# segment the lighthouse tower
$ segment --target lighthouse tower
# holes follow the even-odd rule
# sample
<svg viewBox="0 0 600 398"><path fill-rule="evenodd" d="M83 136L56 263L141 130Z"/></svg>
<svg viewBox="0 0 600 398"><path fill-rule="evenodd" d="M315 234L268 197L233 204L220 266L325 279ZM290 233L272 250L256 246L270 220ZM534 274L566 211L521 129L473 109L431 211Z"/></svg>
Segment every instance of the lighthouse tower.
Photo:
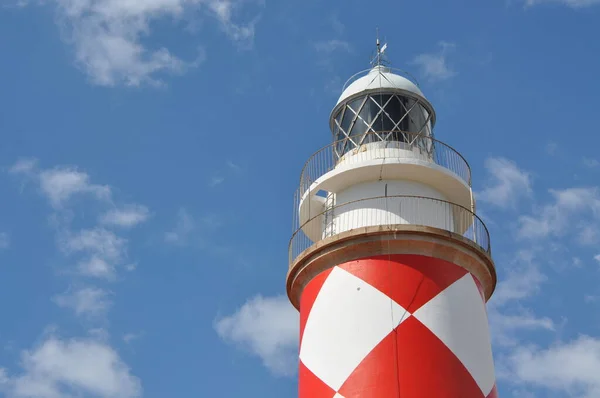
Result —
<svg viewBox="0 0 600 398"><path fill-rule="evenodd" d="M302 170L294 210L295 231L290 241L287 291L292 304L300 311L299 398L497 398L494 367L485 304L495 290L496 276L487 228L476 214L471 185L471 170L465 158L455 149L434 137L435 110L412 78L389 67L377 42L377 54L370 69L354 76L345 86L329 118L334 141L310 157Z"/></svg>

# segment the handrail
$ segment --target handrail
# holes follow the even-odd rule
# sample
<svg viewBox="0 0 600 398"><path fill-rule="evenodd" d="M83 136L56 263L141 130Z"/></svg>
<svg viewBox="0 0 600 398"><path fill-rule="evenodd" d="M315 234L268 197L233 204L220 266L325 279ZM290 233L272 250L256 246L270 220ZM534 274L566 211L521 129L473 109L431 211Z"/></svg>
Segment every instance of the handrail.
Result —
<svg viewBox="0 0 600 398"><path fill-rule="evenodd" d="M418 133L407 132L399 130L395 131L370 132L350 137L357 142L365 142L368 136L374 136L387 146L394 144L401 144L408 147L404 149L420 148L424 151L424 147L429 148L430 155L426 160L450 171L471 186L471 170L469 165L465 158L457 151L454 148L435 138ZM323 147L311 155L304 165L300 177L300 183L301 191L308 189L312 183L325 174L335 168L339 161L344 159L348 156L345 152L341 157L336 152L336 148L339 144L348 140L348 138L343 138ZM389 134L400 134L411 139L407 142L383 140L380 137ZM358 152L363 146L369 144L363 144L352 150ZM383 156L393 158L385 153Z"/></svg>
<svg viewBox="0 0 600 398"><path fill-rule="evenodd" d="M367 226L373 226L407 224L437 228L456 233L478 245L482 250L491 255L491 249L489 232L483 221L474 213L470 210L457 204L443 200L429 197L405 195L395 195L393 196L381 196L356 200L335 205L311 218L294 231L289 242L288 250L290 266L306 250L319 241L340 233ZM320 238L313 241L306 235L305 230L319 231Z"/></svg>

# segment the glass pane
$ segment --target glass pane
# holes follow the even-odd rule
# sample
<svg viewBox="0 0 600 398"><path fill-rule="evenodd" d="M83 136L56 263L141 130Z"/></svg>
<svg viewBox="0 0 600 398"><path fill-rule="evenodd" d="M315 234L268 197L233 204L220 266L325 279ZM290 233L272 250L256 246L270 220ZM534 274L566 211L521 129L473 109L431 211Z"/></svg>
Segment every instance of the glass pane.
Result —
<svg viewBox="0 0 600 398"><path fill-rule="evenodd" d="M394 125L395 124L386 114L382 114L382 130L380 131L387 131L385 132L392 131L394 127Z"/></svg>
<svg viewBox="0 0 600 398"><path fill-rule="evenodd" d="M424 111L423 107L419 104L414 104L417 102L411 99L409 104L412 108L413 104L414 106L408 115L410 116L411 130L409 130L415 133L421 131L426 122L426 117L423 111Z"/></svg>
<svg viewBox="0 0 600 398"><path fill-rule="evenodd" d="M332 130L334 138L337 134L339 125L341 124L341 120L343 112L343 109L344 108L340 109L334 118L333 126Z"/></svg>
<svg viewBox="0 0 600 398"><path fill-rule="evenodd" d="M382 132L380 131L385 131L384 127L383 126L383 121L381 113L372 123L371 126L371 131Z"/></svg>
<svg viewBox="0 0 600 398"><path fill-rule="evenodd" d="M343 109L345 108L341 108L338 112L335 117L335 120L339 123L337 124L341 123L342 113L343 115Z"/></svg>
<svg viewBox="0 0 600 398"><path fill-rule="evenodd" d="M375 102L381 106L382 107L386 104L392 95L390 94L372 94L371 96L371 100Z"/></svg>
<svg viewBox="0 0 600 398"><path fill-rule="evenodd" d="M352 136L356 136L364 134L367 130L367 126L363 120L359 117L358 117L354 125L351 130L349 135Z"/></svg>
<svg viewBox="0 0 600 398"><path fill-rule="evenodd" d="M365 103L365 104L361 110L359 114L359 115L367 124L371 124L380 109L374 102L370 100Z"/></svg>
<svg viewBox="0 0 600 398"><path fill-rule="evenodd" d="M357 113L361 105L364 100L364 97L360 97L347 104L347 105Z"/></svg>
<svg viewBox="0 0 600 398"><path fill-rule="evenodd" d="M399 96L394 96L386 106L384 109L387 114L388 114L390 118L393 123L389 130L392 130L395 124L399 121L405 116L406 112L401 102L398 97ZM401 130L405 131L406 125L404 121L396 127L395 130Z"/></svg>
<svg viewBox="0 0 600 398"><path fill-rule="evenodd" d="M350 109L346 108L343 117L341 124L342 129L346 132L348 132L352 120L355 116L355 115Z"/></svg>

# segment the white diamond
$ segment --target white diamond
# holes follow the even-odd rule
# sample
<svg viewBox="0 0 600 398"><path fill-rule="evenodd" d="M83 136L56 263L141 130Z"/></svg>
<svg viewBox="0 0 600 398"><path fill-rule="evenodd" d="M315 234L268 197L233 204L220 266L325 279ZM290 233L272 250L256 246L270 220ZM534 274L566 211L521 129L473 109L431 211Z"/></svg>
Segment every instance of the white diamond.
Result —
<svg viewBox="0 0 600 398"><path fill-rule="evenodd" d="M492 354L487 315L485 309L485 305L482 301L480 293L471 275L467 274L431 300L412 315L416 318L433 332L457 357L464 365L470 373L486 397L490 393L495 383L494 367Z"/></svg>
<svg viewBox="0 0 600 398"><path fill-rule="evenodd" d="M360 279L338 267L335 267L322 287L311 309L304 331L300 352L302 363L331 388L337 391L360 363L396 326L410 316L407 311L382 292Z"/></svg>

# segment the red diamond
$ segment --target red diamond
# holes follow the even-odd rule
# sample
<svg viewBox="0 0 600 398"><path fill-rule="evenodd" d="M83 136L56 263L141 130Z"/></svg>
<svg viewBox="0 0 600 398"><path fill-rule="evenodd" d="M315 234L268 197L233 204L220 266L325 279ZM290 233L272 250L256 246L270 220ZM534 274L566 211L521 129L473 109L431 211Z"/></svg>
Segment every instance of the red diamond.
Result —
<svg viewBox="0 0 600 398"><path fill-rule="evenodd" d="M396 332L391 332L373 349L348 378L338 392L346 398L366 398L395 397L399 396L398 391L398 382L396 366Z"/></svg>
<svg viewBox="0 0 600 398"><path fill-rule="evenodd" d="M411 317L401 324L397 329L398 362L400 393L401 398L421 398L425 397L448 398L484 398L484 395L471 375L461 362L444 343L440 340L427 328L415 318Z"/></svg>
<svg viewBox="0 0 600 398"><path fill-rule="evenodd" d="M387 295L411 313L415 312L419 308L467 273L465 269L447 261L430 257L417 255L392 255L390 256L380 256L365 258L339 265L343 269L360 278Z"/></svg>
<svg viewBox="0 0 600 398"><path fill-rule="evenodd" d="M308 317L315 301L323 285L333 269L333 267L315 276L305 287L302 293L300 304L300 342L301 342Z"/></svg>
<svg viewBox="0 0 600 398"><path fill-rule="evenodd" d="M315 375L300 361L299 370L299 398L332 398L335 396L336 392L328 386L320 379Z"/></svg>

